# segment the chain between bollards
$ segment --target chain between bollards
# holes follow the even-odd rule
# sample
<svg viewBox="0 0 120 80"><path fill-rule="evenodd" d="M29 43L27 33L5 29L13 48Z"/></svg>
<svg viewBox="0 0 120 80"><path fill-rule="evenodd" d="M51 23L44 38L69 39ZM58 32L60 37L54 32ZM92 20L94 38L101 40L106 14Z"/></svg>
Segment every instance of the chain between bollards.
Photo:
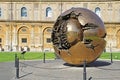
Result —
<svg viewBox="0 0 120 80"><path fill-rule="evenodd" d="M91 77L87 80L92 80L92 77Z"/></svg>

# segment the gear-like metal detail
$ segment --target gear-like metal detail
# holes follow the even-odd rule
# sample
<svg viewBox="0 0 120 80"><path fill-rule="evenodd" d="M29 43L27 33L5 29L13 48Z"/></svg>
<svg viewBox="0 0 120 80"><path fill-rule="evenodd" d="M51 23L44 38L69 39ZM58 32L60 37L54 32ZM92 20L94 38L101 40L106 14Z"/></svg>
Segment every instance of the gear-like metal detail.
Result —
<svg viewBox="0 0 120 80"><path fill-rule="evenodd" d="M89 63L97 59L100 55L105 47L106 41L104 39L106 35L106 33L104 25L101 19L93 12L87 9L81 8L73 8L71 9L66 11L59 16L54 25L52 32L52 40L56 54L59 56L68 63L76 65L81 64L85 60Z"/></svg>

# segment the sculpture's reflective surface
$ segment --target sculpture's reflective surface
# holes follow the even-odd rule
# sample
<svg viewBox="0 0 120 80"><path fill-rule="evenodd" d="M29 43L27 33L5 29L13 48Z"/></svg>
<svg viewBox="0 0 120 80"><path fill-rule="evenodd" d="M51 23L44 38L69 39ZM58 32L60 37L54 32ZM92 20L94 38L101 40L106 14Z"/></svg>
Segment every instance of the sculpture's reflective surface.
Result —
<svg viewBox="0 0 120 80"><path fill-rule="evenodd" d="M88 64L89 63L95 61L100 55L104 49L105 47L106 41L104 39L106 35L106 33L103 22L102 21L96 14L91 11L87 9L81 8L73 8L69 10L68 10L60 15L57 20L55 24L54 25L52 33L52 40L53 44L56 54L60 56L63 60L70 64L76 65L80 65L81 64L86 60Z"/></svg>

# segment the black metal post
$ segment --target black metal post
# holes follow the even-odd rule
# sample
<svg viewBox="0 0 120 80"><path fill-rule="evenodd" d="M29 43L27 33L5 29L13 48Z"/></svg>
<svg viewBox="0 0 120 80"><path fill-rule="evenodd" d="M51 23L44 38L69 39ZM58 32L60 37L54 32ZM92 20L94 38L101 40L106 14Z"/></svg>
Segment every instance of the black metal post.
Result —
<svg viewBox="0 0 120 80"><path fill-rule="evenodd" d="M45 63L45 56L46 58L45 53L44 51L43 58L43 63Z"/></svg>
<svg viewBox="0 0 120 80"><path fill-rule="evenodd" d="M84 62L83 69L84 67L83 72L83 80L86 80L86 59Z"/></svg>
<svg viewBox="0 0 120 80"><path fill-rule="evenodd" d="M18 80L19 76L19 58L17 58L16 61L16 77Z"/></svg>
<svg viewBox="0 0 120 80"><path fill-rule="evenodd" d="M17 54L15 54L15 68L17 64Z"/></svg>
<svg viewBox="0 0 120 80"><path fill-rule="evenodd" d="M111 43L110 46L110 51L111 63L113 63L113 61L112 50Z"/></svg>
<svg viewBox="0 0 120 80"><path fill-rule="evenodd" d="M112 52L110 53L111 55L111 63L113 63L113 61Z"/></svg>

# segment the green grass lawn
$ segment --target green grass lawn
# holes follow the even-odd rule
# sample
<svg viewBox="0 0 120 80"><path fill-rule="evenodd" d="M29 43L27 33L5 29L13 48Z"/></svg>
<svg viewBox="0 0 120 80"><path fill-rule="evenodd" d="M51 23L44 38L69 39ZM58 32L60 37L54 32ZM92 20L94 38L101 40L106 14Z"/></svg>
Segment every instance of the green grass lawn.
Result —
<svg viewBox="0 0 120 80"><path fill-rule="evenodd" d="M14 61L15 59L15 55L16 53L20 60L26 59L24 60L36 60L43 59L44 57L44 53L42 52L26 52L24 55L24 59L22 54L21 56L21 52L0 52L0 62ZM55 59L55 57L54 53L51 52L47 53L49 52L45 53L45 58L47 59Z"/></svg>
<svg viewBox="0 0 120 80"><path fill-rule="evenodd" d="M13 61L15 60L15 54L17 54L17 55L21 61L22 59L23 61L23 55L22 57L21 52L0 52L0 62L4 62ZM39 60L44 58L44 53L42 52L26 52L24 56L24 59L27 60ZM111 57L110 58L110 53L102 53L100 57L100 59L110 59ZM46 59L55 59L55 57L54 53L50 52L48 53L46 53ZM113 54L113 59L115 59L120 60L120 53L113 53L112 56Z"/></svg>
<svg viewBox="0 0 120 80"><path fill-rule="evenodd" d="M107 53L109 52L105 53L102 53L100 57L102 59L111 59L111 53ZM112 54L112 58L116 60L120 60L120 52L115 52L117 53L113 52Z"/></svg>

